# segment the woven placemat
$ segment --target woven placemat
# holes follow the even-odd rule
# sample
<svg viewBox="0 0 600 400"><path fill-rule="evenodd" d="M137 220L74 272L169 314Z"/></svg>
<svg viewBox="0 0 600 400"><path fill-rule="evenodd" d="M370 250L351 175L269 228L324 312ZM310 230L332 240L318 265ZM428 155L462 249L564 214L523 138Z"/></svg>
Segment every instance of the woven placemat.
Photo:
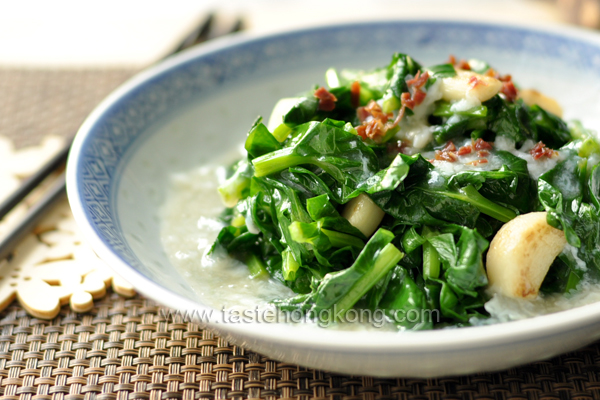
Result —
<svg viewBox="0 0 600 400"><path fill-rule="evenodd" d="M127 399L242 399L246 398L279 399L323 399L340 400L363 399L367 400L384 399L595 399L600 398L600 348L596 345L546 361L492 374L480 374L462 377L433 379L384 379L338 375L274 361L229 343L195 324L185 322L175 316L173 320L165 319L166 312L150 300L140 297L125 299L116 294L97 302L93 312L78 315L65 308L56 320L48 321L31 318L19 307L12 307L0 318L0 389L4 399L54 399L79 400L96 398L100 400Z"/></svg>
<svg viewBox="0 0 600 400"><path fill-rule="evenodd" d="M72 137L88 114L108 93L136 72L130 69L94 70L49 70L0 68L0 135L10 138L18 148L38 144L44 136L53 135Z"/></svg>
<svg viewBox="0 0 600 400"><path fill-rule="evenodd" d="M143 399L238 399L251 398L274 399L422 399L600 399L600 343L556 358L497 373L438 379L382 379L338 375L274 361L226 342L209 331L182 320L166 320L168 313L152 301L139 296L129 299L113 294L96 302L92 311L78 315L65 306L58 317L50 321L31 318L16 302L0 314L0 395L2 399L42 400L51 399L69 400L92 399L112 400ZM134 72L123 70L100 71L20 70L0 68L0 135L11 137L19 146L36 144L47 134L70 135L100 99Z"/></svg>
<svg viewBox="0 0 600 400"><path fill-rule="evenodd" d="M549 360L493 374L480 374L454 378L426 379L382 379L354 376L343 376L277 362L229 343L195 324L184 322L176 316L171 321L163 317L168 314L152 301L141 297L125 299L117 295L112 295L97 302L93 311L85 314L76 314L65 308L59 317L51 321L30 318L21 307L12 307L0 318L0 389L3 399L63 399L67 400L160 399L326 399L337 400L366 399L565 399L569 398L600 399L600 348L596 345Z"/></svg>

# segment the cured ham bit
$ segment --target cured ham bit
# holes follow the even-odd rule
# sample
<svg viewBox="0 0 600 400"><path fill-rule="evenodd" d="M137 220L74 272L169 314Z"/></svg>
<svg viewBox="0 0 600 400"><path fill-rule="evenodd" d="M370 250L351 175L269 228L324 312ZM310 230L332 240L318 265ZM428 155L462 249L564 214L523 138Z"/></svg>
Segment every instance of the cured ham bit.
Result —
<svg viewBox="0 0 600 400"><path fill-rule="evenodd" d="M395 125L395 123L390 126L388 123L389 119L393 117L393 113L384 113L378 103L372 100L366 106L357 108L357 115L362 124L356 128L358 135L364 139L369 138L377 141L386 134L387 130Z"/></svg>
<svg viewBox="0 0 600 400"><path fill-rule="evenodd" d="M408 108L412 110L414 108L415 104L414 100L411 97L410 93L408 92L403 92L401 96L401 102L402 106Z"/></svg>
<svg viewBox="0 0 600 400"><path fill-rule="evenodd" d="M416 89L419 89L423 87L429 78L429 74L427 71L421 75L421 71L419 70L414 78L407 81L407 85Z"/></svg>
<svg viewBox="0 0 600 400"><path fill-rule="evenodd" d="M452 65L457 68L464 70L469 70L471 69L469 64L466 60L462 59L459 61L456 60L455 56L451 55L449 57L448 63Z"/></svg>
<svg viewBox="0 0 600 400"><path fill-rule="evenodd" d="M480 138L476 139L478 140L472 141L472 147L476 150L478 151L483 150L491 150L493 147L491 143L487 142Z"/></svg>
<svg viewBox="0 0 600 400"><path fill-rule="evenodd" d="M402 106L413 110L414 108L422 103L427 94L420 89L416 89L411 98L411 93L407 92L402 93L401 98L401 102Z"/></svg>
<svg viewBox="0 0 600 400"><path fill-rule="evenodd" d="M367 118L371 116L371 113L365 108L367 107L358 107L357 110L357 116L359 120L361 123L365 121Z"/></svg>
<svg viewBox="0 0 600 400"><path fill-rule="evenodd" d="M337 98L323 87L321 87L314 92L314 96L319 99L319 104L318 108L323 111L331 111L335 109L335 102L337 102Z"/></svg>
<svg viewBox="0 0 600 400"><path fill-rule="evenodd" d="M364 125L360 125L355 128L357 132L357 133L363 140L367 139L366 130L366 126Z"/></svg>
<svg viewBox="0 0 600 400"><path fill-rule="evenodd" d="M452 152L456 151L456 147L452 141L448 141L444 148L442 150L443 152L452 151Z"/></svg>
<svg viewBox="0 0 600 400"><path fill-rule="evenodd" d="M386 125L377 119L373 119L355 128L359 136L364 140L368 138L377 141L384 136L387 129Z"/></svg>
<svg viewBox="0 0 600 400"><path fill-rule="evenodd" d="M540 141L530 150L530 154L533 156L534 160L538 160L543 157L551 158L557 156L558 156L558 152L549 148L547 148L544 143Z"/></svg>
<svg viewBox="0 0 600 400"><path fill-rule="evenodd" d="M357 115L362 124L368 117L372 116L375 119L379 119L384 123L388 121L389 119L393 117L393 113L389 113L387 114L382 111L381 107L378 103L373 100L371 100L366 106L357 108Z"/></svg>
<svg viewBox="0 0 600 400"><path fill-rule="evenodd" d="M465 145L467 146L463 146L458 150L457 154L460 156L470 154L472 151L472 147L469 145Z"/></svg>
<svg viewBox="0 0 600 400"><path fill-rule="evenodd" d="M476 76L471 76L469 80L469 88L472 89L482 85L485 86L489 85L487 83L480 79Z"/></svg>
<svg viewBox="0 0 600 400"><path fill-rule="evenodd" d="M501 80L498 73L492 68L489 68L484 74L484 76L492 77L497 79Z"/></svg>
<svg viewBox="0 0 600 400"><path fill-rule="evenodd" d="M442 161L452 162L456 162L458 159L458 157L455 152L449 151L444 151L436 150L435 155L435 160Z"/></svg>
<svg viewBox="0 0 600 400"><path fill-rule="evenodd" d="M476 160L466 163L467 165L478 166L482 164L484 164L488 163L488 160L484 158Z"/></svg>
<svg viewBox="0 0 600 400"><path fill-rule="evenodd" d="M402 93L401 98L401 104L406 107L412 110L423 102L426 96L426 92L421 89L425 84L429 78L428 71L422 74L419 70L416 75L413 79L407 81L407 85L413 89L413 93L406 92Z"/></svg>
<svg viewBox="0 0 600 400"><path fill-rule="evenodd" d="M452 152L456 151L456 147L454 143L451 141L449 141L445 146L443 149L443 151L452 151Z"/></svg>
<svg viewBox="0 0 600 400"><path fill-rule="evenodd" d="M358 133L363 139L370 138L376 141L381 137L385 136L387 130L396 126L404 115L405 108L413 109L424 101L426 94L420 87L423 87L429 78L428 71L422 74L419 70L415 77L407 82L410 87L414 88L413 94L406 92L402 93L401 98L401 107L395 120L391 125L387 122L393 117L393 113L384 113L378 103L372 100L365 106L357 108L357 116L362 125L356 128ZM351 87L351 94L352 94L355 84L359 85L357 91L360 95L360 86L358 82L354 82Z"/></svg>
<svg viewBox="0 0 600 400"><path fill-rule="evenodd" d="M492 68L489 68L484 74L484 76L486 76L494 78L502 82L508 82L512 80L512 76L510 74L504 75L500 75L497 71Z"/></svg>
<svg viewBox="0 0 600 400"><path fill-rule="evenodd" d="M382 121L377 119L373 119L367 124L366 125L366 130L365 132L367 136L368 137L375 140L385 135L386 130L387 130Z"/></svg>
<svg viewBox="0 0 600 400"><path fill-rule="evenodd" d="M507 80L509 81L504 81L502 87L500 91L505 97L507 101L513 102L516 100L517 96L517 90L511 80Z"/></svg>
<svg viewBox="0 0 600 400"><path fill-rule="evenodd" d="M461 59L456 66L458 68L464 70L471 70L469 63L466 60L462 59Z"/></svg>
<svg viewBox="0 0 600 400"><path fill-rule="evenodd" d="M372 100L371 100L366 107L366 111L368 111L374 118L379 119L383 122L385 123L389 119L393 117L393 113L387 113L387 114L383 112L381 107L376 101Z"/></svg>
<svg viewBox="0 0 600 400"><path fill-rule="evenodd" d="M442 161L455 162L458 160L458 156L456 153L456 147L452 141L448 141L442 150L436 150L435 155L435 160Z"/></svg>
<svg viewBox="0 0 600 400"><path fill-rule="evenodd" d="M404 105L402 105L400 109L396 118L391 126L389 127L390 129L396 127L402 119L405 113L406 106Z"/></svg>
<svg viewBox="0 0 600 400"><path fill-rule="evenodd" d="M416 106L420 105L424 100L426 96L426 93L422 91L423 90L417 88L413 94L413 100Z"/></svg>
<svg viewBox="0 0 600 400"><path fill-rule="evenodd" d="M352 107L357 108L360 104L360 92L361 88L360 83L361 82L355 81L351 84L350 92L351 96L351 103Z"/></svg>
<svg viewBox="0 0 600 400"><path fill-rule="evenodd" d="M482 158L485 157L489 156L489 151L485 150L482 150L478 151L478 157Z"/></svg>

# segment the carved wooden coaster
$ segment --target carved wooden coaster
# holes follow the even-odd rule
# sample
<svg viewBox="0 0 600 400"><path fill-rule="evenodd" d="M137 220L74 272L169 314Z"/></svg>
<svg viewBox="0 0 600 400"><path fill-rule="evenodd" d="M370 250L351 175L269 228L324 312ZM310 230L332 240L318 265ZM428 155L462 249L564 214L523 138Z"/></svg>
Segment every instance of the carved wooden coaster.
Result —
<svg viewBox="0 0 600 400"><path fill-rule="evenodd" d="M132 286L110 270L82 240L66 200L64 200L49 213L32 232L19 245L8 260L0 260L0 311L7 307L16 297L24 309L34 317L48 319L54 318L59 312L62 305L69 304L74 311L81 312L89 311L93 306L93 300L104 297L107 289L111 285L115 292L127 297L135 296L135 292ZM8 139L0 137L0 201L19 185L20 181L33 173L62 147L63 139L56 137L47 137L40 146L24 148L16 151ZM18 206L0 222L0 237L6 234L19 220L37 196L34 192L24 203Z"/></svg>

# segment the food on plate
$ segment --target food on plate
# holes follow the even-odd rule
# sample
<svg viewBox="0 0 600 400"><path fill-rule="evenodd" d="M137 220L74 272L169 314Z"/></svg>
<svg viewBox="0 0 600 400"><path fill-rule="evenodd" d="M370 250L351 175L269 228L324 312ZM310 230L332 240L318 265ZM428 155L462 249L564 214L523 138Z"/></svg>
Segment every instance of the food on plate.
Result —
<svg viewBox="0 0 600 400"><path fill-rule="evenodd" d="M514 298L529 298L536 297L544 279L555 258L563 251L566 244L566 239L563 231L550 226L547 222L547 212L531 212L520 215L503 225L501 229L496 233L492 241L486 257L486 270L491 291L498 291Z"/></svg>
<svg viewBox="0 0 600 400"><path fill-rule="evenodd" d="M327 87L317 86L298 97L283 99L276 105L267 125L259 118L250 128L245 145L247 156L234 165L219 190L227 209L221 218L225 223L210 252L223 252L247 265L251 279L272 279L294 291L292 295L271 299L280 311L301 313L317 320L326 318L341 322L351 313L380 311L396 329L426 329L486 322L491 312L485 306L492 296L520 299L539 298L553 293L568 294L587 283L597 281L600 270L600 147L593 133L575 122L569 125L561 119L562 110L556 101L536 91L517 88L510 75L502 75L483 61L450 59L447 63L426 67L404 54L396 53L388 65L371 71L330 69L326 73ZM420 318L405 318L412 313Z"/></svg>

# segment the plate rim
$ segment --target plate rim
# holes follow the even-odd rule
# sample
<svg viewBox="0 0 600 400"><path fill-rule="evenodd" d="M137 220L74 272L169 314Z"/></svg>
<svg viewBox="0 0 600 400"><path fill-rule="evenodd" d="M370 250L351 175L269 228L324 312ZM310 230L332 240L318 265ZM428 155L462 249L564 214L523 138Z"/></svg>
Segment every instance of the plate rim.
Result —
<svg viewBox="0 0 600 400"><path fill-rule="evenodd" d="M216 318L209 319L208 325L233 335L302 348L324 349L357 353L414 353L433 352L439 354L467 349L488 348L492 345L499 346L510 343L534 340L582 328L600 322L600 301L560 312L514 321L482 326L415 332L368 332L319 329L319 335L303 335L304 329L285 324L235 323L228 324L218 323ZM158 284L131 266L113 251L98 235L85 213L78 183L78 166L82 151L94 125L100 121L103 114L134 88L140 87L143 83L176 67L213 52L233 46L283 35L299 35L323 29L344 28L360 25L409 22L414 23L439 23L455 25L473 25L540 32L582 40L600 46L600 34L580 28L551 23L533 23L486 21L466 19L458 19L409 17L372 19L365 21L314 25L309 27L263 33L245 32L218 39L185 51L138 73L120 86L105 98L86 119L78 131L70 151L66 174L68 199L75 219L85 239L106 263L144 295L152 299L160 299L160 303L172 308L182 310L216 310L180 295ZM403 335L400 342L397 335Z"/></svg>

